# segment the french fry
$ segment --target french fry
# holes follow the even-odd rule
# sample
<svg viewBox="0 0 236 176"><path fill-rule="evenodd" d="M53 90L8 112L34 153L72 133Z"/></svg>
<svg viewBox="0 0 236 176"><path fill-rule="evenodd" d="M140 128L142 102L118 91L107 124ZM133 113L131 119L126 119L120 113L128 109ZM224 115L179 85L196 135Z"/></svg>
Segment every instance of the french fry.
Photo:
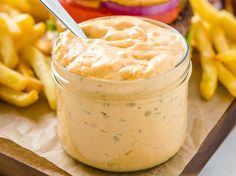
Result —
<svg viewBox="0 0 236 176"><path fill-rule="evenodd" d="M198 35L194 35L194 40L195 38L197 44L197 49L198 49L200 53L202 58L204 58L211 59L215 57L215 53L209 37L206 33L202 24L201 21L197 21L199 22L196 22L195 27L195 33Z"/></svg>
<svg viewBox="0 0 236 176"><path fill-rule="evenodd" d="M215 93L217 86L217 70L214 61L210 59L201 58L202 73L202 76L200 84L200 90L201 94L204 99L209 100L212 98Z"/></svg>
<svg viewBox="0 0 236 176"><path fill-rule="evenodd" d="M33 40L34 41L35 41L44 35L46 31L46 27L45 23L41 22L36 24L35 24L33 28L33 38L32 36Z"/></svg>
<svg viewBox="0 0 236 176"><path fill-rule="evenodd" d="M196 29L195 31L197 24L198 26L199 19L200 21L199 16L195 15L191 18L191 25L189 33L186 38L186 39L188 43L191 47L196 47L197 43L196 45L195 37L194 37L196 34Z"/></svg>
<svg viewBox="0 0 236 176"><path fill-rule="evenodd" d="M27 93L23 92L17 91L13 89L0 85L0 99L16 106L23 107L29 106L30 105L37 101L38 97L38 92L34 90L31 91Z"/></svg>
<svg viewBox="0 0 236 176"><path fill-rule="evenodd" d="M50 55L52 50L52 46L53 40L54 39L56 34L49 31L47 31L44 35L35 42L35 46L41 50L41 51L47 55Z"/></svg>
<svg viewBox="0 0 236 176"><path fill-rule="evenodd" d="M205 99L209 100L214 93L217 85L217 76L219 81L224 85L233 96L236 96L236 45L231 41L230 46L227 37L235 41L236 41L236 37L235 33L236 29L236 20L233 15L226 11L220 11L215 8L206 0L190 0L192 5L195 16L192 21L192 26L194 26L194 37L195 41L194 45L199 51L201 55L201 63L203 72L200 86L201 94ZM218 54L216 56L213 50L212 43Z"/></svg>
<svg viewBox="0 0 236 176"><path fill-rule="evenodd" d="M17 18L16 17L16 22L23 32L22 31L22 35L20 41L17 42L17 49L18 51L22 49L24 47L33 43L34 43L41 37L45 34L46 30L46 28L45 23L41 22L36 24L33 23L35 23L33 19L30 15L24 15L24 17L22 13L22 16ZM28 37L29 33L31 34L31 37Z"/></svg>
<svg viewBox="0 0 236 176"><path fill-rule="evenodd" d="M229 62L232 61L236 62L236 49L231 49L233 50L228 50L224 52L220 52L222 53L216 55L215 59L219 61L225 62ZM236 71L236 66L235 69Z"/></svg>
<svg viewBox="0 0 236 176"><path fill-rule="evenodd" d="M16 45L18 51L22 49L24 46L28 45L33 42L32 37L33 29L35 22L32 16L28 14L21 14L13 18L14 21L17 25L21 31L21 35L15 40L17 40ZM29 34L31 34L30 38L29 35Z"/></svg>
<svg viewBox="0 0 236 176"><path fill-rule="evenodd" d="M231 41L228 41L229 47L231 49L236 49L236 43Z"/></svg>
<svg viewBox="0 0 236 176"><path fill-rule="evenodd" d="M211 36L213 44L216 49L218 53L222 53L228 51L229 49L228 41L227 40L223 30L219 27L218 26L214 26L213 28L212 26L211 32Z"/></svg>
<svg viewBox="0 0 236 176"><path fill-rule="evenodd" d="M229 70L234 74L235 77L236 75L236 62L226 62L228 63L224 63Z"/></svg>
<svg viewBox="0 0 236 176"><path fill-rule="evenodd" d="M50 67L47 62L45 57L38 49L33 46L27 46L29 47L25 47L22 51L22 55L25 60L31 65L35 72L38 78L42 81L43 85L44 85L43 90L48 100L50 106L54 111L56 108L56 103L55 90L55 86L51 75L50 68Z"/></svg>
<svg viewBox="0 0 236 176"><path fill-rule="evenodd" d="M3 13L0 12L0 21L2 21L13 38L15 38L20 37L18 36L22 33L21 32L18 26L17 25L7 14Z"/></svg>
<svg viewBox="0 0 236 176"><path fill-rule="evenodd" d="M192 6L194 13L198 14L201 18L207 21L208 23L216 25L219 24L219 10L218 10L211 5L207 0L190 0L190 2Z"/></svg>
<svg viewBox="0 0 236 176"><path fill-rule="evenodd" d="M234 16L228 12L224 10L223 10L219 13L220 15L220 22L221 26L224 30L226 34L229 38L234 40L235 41L236 41L236 37L235 33L236 29L236 20Z"/></svg>
<svg viewBox="0 0 236 176"><path fill-rule="evenodd" d="M34 75L33 71L25 62L21 61L20 62L17 69L22 75L26 77L27 81L27 85L25 89L27 91L35 90L39 92L43 91L42 90L43 86L42 82L35 78L34 79Z"/></svg>
<svg viewBox="0 0 236 176"><path fill-rule="evenodd" d="M224 63L229 70L236 76L236 62L232 61L226 63ZM229 43L228 41L230 49L236 49L236 43L235 43L231 41Z"/></svg>
<svg viewBox="0 0 236 176"><path fill-rule="evenodd" d="M18 65L17 69L23 76L28 77L34 77L34 73L32 69L23 61L21 60Z"/></svg>
<svg viewBox="0 0 236 176"><path fill-rule="evenodd" d="M216 65L218 73L218 77L220 81L235 98L236 96L236 78L224 65L219 62L216 62Z"/></svg>
<svg viewBox="0 0 236 176"><path fill-rule="evenodd" d="M49 11L41 4L39 0L28 0L28 3L29 1L31 7L29 11L30 14L35 18L36 18L37 21L43 21L48 19L49 17Z"/></svg>
<svg viewBox="0 0 236 176"><path fill-rule="evenodd" d="M8 5L4 4L0 4L0 12L6 13L11 17L13 17L19 15L20 12L16 9Z"/></svg>
<svg viewBox="0 0 236 176"><path fill-rule="evenodd" d="M3 17L2 19L0 15L0 32L6 32L4 33L8 32L8 28L6 22L4 18Z"/></svg>
<svg viewBox="0 0 236 176"><path fill-rule="evenodd" d="M31 32L33 27L35 23L35 22L32 16L28 14L21 14L19 15L18 15L14 17L13 18L14 21L18 26L21 30L21 31L26 32L29 36L29 32Z"/></svg>
<svg viewBox="0 0 236 176"><path fill-rule="evenodd" d="M39 92L43 90L47 98L52 109L56 109L55 90L55 86L50 73L50 67L46 58L39 50L32 46L35 42L45 34L46 30L46 24L41 22L35 24L35 19L29 14L33 14L34 17L37 16L37 21L45 20L49 17L49 13L38 0L0 0L0 60L0 99L20 107L28 106L37 100ZM27 60L31 66L31 67L25 63L18 56L18 52L26 53L28 52L26 48L31 48L29 54L23 54L23 57L27 56ZM34 72L38 76L40 80L35 77Z"/></svg>
<svg viewBox="0 0 236 176"><path fill-rule="evenodd" d="M214 56L215 58L215 53L209 37L204 29L203 25L202 25L201 21L196 21L194 25L195 31L194 31L196 35L194 35L194 39L196 40L197 47L200 53L202 70L203 70L200 86L200 90L201 94L204 99L209 100L212 98L215 93L217 86L217 70L215 65L213 61Z"/></svg>
<svg viewBox="0 0 236 176"><path fill-rule="evenodd" d="M236 50L236 45L235 48L231 49L231 51L228 50L234 46L231 41L231 45L230 47L229 43L226 38L224 31L218 27L215 27L212 31L211 29L212 39L213 43L218 53L219 53L217 57L216 55L216 59L226 62L224 64L236 77L236 63L234 55L234 51L232 50Z"/></svg>
<svg viewBox="0 0 236 176"><path fill-rule="evenodd" d="M17 64L19 60L14 44L13 40L12 39L8 34L4 32L0 32L0 55L2 59L4 64L10 68L14 68Z"/></svg>
<svg viewBox="0 0 236 176"><path fill-rule="evenodd" d="M37 92L41 92L43 90L43 86L42 82L35 78L31 77L27 77L27 85L25 89L27 91L36 90Z"/></svg>
<svg viewBox="0 0 236 176"><path fill-rule="evenodd" d="M11 88L18 91L21 91L25 89L27 84L27 79L23 76L17 72L11 69L0 63L0 82L1 84Z"/></svg>
<svg viewBox="0 0 236 176"><path fill-rule="evenodd" d="M3 4L4 3L7 4L20 10L24 12L28 12L29 11L31 7L28 1L29 0L1 0Z"/></svg>

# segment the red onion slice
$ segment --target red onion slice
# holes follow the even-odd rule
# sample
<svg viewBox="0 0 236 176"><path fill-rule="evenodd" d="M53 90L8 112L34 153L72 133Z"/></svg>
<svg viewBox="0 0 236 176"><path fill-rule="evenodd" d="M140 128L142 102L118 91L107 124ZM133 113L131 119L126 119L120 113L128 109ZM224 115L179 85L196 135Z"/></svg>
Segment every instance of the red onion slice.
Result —
<svg viewBox="0 0 236 176"><path fill-rule="evenodd" d="M120 5L120 4L109 1L103 2L101 3L102 7L106 8L114 12L125 14L134 15L152 15L162 13L175 8L180 4L181 0L171 0L168 2L163 4L148 6L130 6Z"/></svg>

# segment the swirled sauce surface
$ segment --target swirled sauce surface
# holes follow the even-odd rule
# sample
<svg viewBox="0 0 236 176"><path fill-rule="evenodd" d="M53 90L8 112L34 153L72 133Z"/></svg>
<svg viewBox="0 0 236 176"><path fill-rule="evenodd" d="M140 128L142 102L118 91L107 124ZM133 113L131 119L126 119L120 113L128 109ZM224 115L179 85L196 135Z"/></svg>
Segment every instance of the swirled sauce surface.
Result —
<svg viewBox="0 0 236 176"><path fill-rule="evenodd" d="M180 61L184 52L183 40L177 34L169 29L153 24L141 18L124 16L122 17L114 17L97 20L91 20L81 24L80 25L89 38L85 39L78 38L68 31L61 33L58 40L55 45L53 53L57 62L61 65L65 67L70 71L81 76L98 78L102 79L123 81L124 80L146 79L168 71L176 66Z"/></svg>

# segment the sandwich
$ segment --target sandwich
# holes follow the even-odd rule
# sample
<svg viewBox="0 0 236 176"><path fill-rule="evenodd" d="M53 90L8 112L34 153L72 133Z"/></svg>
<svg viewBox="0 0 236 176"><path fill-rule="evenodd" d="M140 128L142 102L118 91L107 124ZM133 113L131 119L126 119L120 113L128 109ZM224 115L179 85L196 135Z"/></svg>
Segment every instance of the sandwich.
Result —
<svg viewBox="0 0 236 176"><path fill-rule="evenodd" d="M171 23L176 19L183 8L185 4L186 0L60 0L64 6L78 22L86 20L97 17L105 16L110 15L128 15L141 16L149 18L154 19L167 23Z"/></svg>

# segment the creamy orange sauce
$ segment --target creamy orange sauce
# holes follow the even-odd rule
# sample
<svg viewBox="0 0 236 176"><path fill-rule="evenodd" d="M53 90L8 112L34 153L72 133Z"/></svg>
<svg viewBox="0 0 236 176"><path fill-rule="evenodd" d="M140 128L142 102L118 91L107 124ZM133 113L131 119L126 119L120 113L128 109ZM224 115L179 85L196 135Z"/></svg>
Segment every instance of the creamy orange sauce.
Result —
<svg viewBox="0 0 236 176"><path fill-rule="evenodd" d="M129 80L149 78L167 71L175 67L179 63L184 51L184 48L180 37L170 30L143 20L142 18L130 17L124 16L126 17L112 18L108 19L92 20L80 25L89 38L87 39L82 39L78 38L68 31L61 34L54 48L54 52L57 59L58 63L65 67L72 72L82 76L92 77L113 80Z"/></svg>
<svg viewBox="0 0 236 176"><path fill-rule="evenodd" d="M68 31L61 34L53 50L53 63L52 68L56 82L57 98L58 134L64 149L74 158L86 164L103 170L120 172L127 171L134 171L153 167L166 161L177 153L184 141L187 127L187 106L188 80L191 74L191 66L186 45L180 35L167 28L161 27L157 24L152 24L141 19L132 17L108 17L104 19L98 19L80 24L90 39L78 39ZM144 79L166 72L170 69L174 70L152 79ZM184 54L186 58L174 69ZM102 78L100 79L87 79L87 77ZM140 81L122 81L138 79ZM102 79L115 80L117 81L106 81ZM67 68L62 70L61 65ZM71 73L76 73L81 77Z"/></svg>

